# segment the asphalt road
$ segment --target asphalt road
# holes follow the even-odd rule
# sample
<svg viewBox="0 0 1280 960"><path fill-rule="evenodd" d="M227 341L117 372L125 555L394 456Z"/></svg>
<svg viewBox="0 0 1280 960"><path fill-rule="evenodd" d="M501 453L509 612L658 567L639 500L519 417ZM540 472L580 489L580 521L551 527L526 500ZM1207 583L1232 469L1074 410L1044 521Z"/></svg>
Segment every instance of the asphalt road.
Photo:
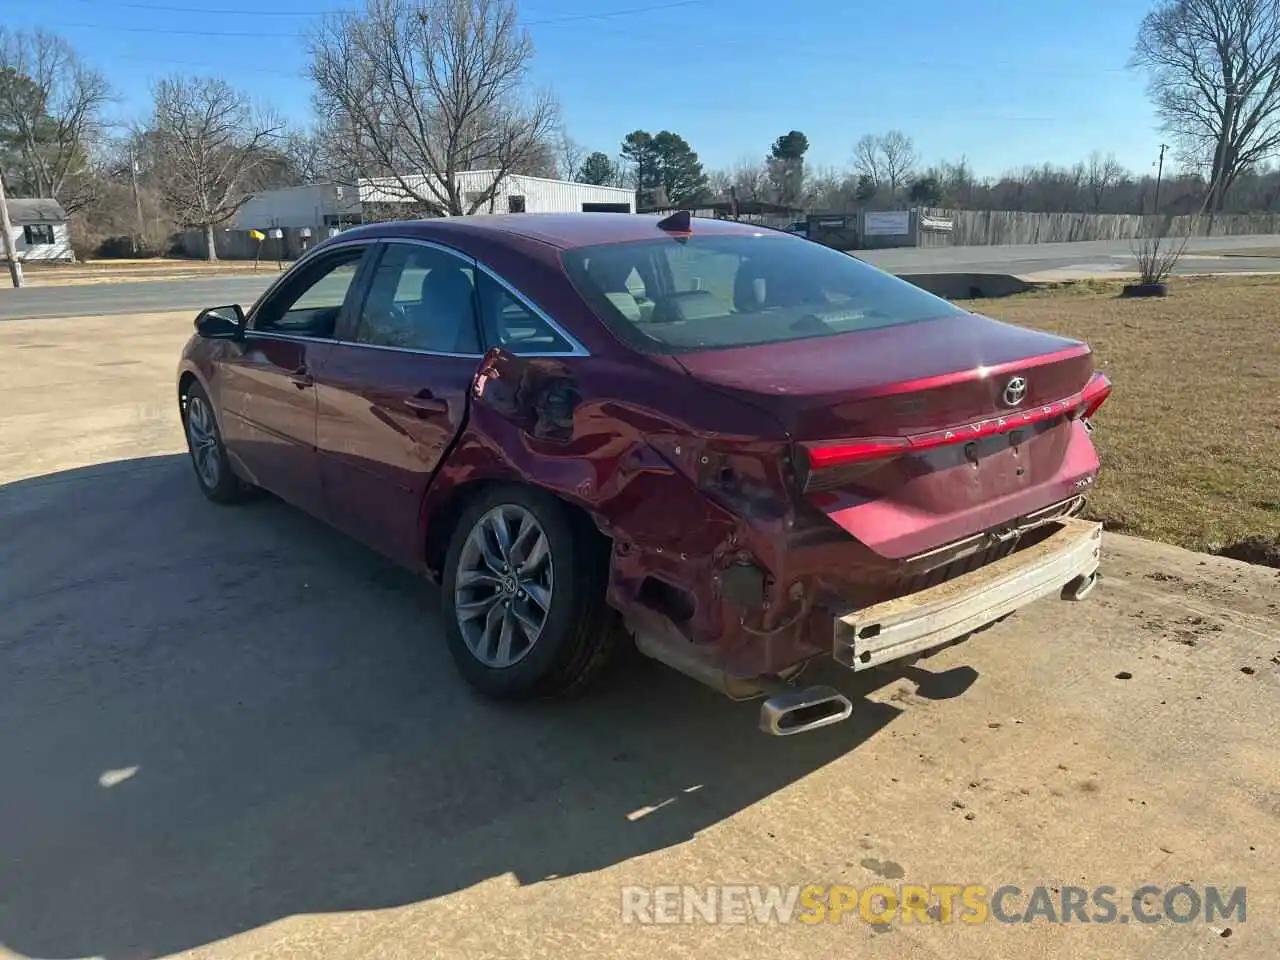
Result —
<svg viewBox="0 0 1280 960"><path fill-rule="evenodd" d="M54 318L96 315L138 314L180 310L194 313L206 307L240 303L246 306L254 301L277 275L272 272L259 277L242 276L176 280L123 281L55 286L26 286L18 290L8 288L0 289L0 321L23 318Z"/></svg>
<svg viewBox="0 0 1280 960"><path fill-rule="evenodd" d="M1025 278L1035 278L1042 274L1064 272L1099 274L1134 272L1133 240L1018 245L927 248L899 248L880 251L859 251L857 256L898 274L960 272L1008 274ZM1235 250L1266 248L1280 249L1280 236L1201 237L1190 242L1176 272L1182 274L1266 271L1280 270L1280 258L1253 258L1222 255Z"/></svg>
<svg viewBox="0 0 1280 960"><path fill-rule="evenodd" d="M755 730L756 705L731 703L660 666L637 660L577 702L497 706L469 693L443 647L435 592L322 524L271 498L223 509L201 498L184 453L173 393L173 360L190 327L183 314L135 316L130 337L117 339L118 317L0 324L0 957L147 959L190 950L189 958L596 958L960 960L1188 957L1273 958L1280 935L1280 714L1280 580L1273 571L1122 537L1106 539L1101 587L1083 604L1043 601L916 668L861 674L813 670L856 700L850 721L801 737L771 739ZM712 884L937 884L1114 886L1127 894L1139 883L1248 886L1247 922L940 924L898 922L624 924L622 888ZM1005 904L1020 915L1026 894Z"/></svg>
<svg viewBox="0 0 1280 960"><path fill-rule="evenodd" d="M257 277L242 276L172 281L121 282L12 289L0 288L0 320L27 318L52 318L84 315L129 314L171 310L197 311L205 307L239 302L246 307L267 287L275 273ZM1032 278L1060 273L1107 274L1133 271L1131 241L1093 241L1089 242L992 247L909 248L858 252L859 257L898 274L959 272L1009 274ZM1211 256L1187 256L1178 267L1178 273L1247 272L1280 270L1280 259L1214 256L1220 251L1262 247L1280 247L1280 236L1198 238L1189 249Z"/></svg>

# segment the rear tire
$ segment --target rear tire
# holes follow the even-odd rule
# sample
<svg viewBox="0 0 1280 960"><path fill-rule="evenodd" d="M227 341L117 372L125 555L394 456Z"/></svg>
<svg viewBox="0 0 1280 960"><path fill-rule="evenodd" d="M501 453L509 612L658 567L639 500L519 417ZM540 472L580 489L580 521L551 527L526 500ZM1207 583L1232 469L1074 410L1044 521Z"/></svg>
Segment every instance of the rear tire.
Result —
<svg viewBox="0 0 1280 960"><path fill-rule="evenodd" d="M1168 285L1162 282L1155 283L1140 283L1124 285L1121 292L1121 298L1165 297L1168 293Z"/></svg>
<svg viewBox="0 0 1280 960"><path fill-rule="evenodd" d="M446 638L454 660L466 681L485 696L506 699L573 695L587 688L599 675L619 644L619 632L605 601L605 580L608 558L605 542L556 498L532 488L503 485L484 492L468 504L455 529L446 554L442 582Z"/></svg>
<svg viewBox="0 0 1280 960"><path fill-rule="evenodd" d="M202 387L194 382L187 391L182 408L183 425L195 474L202 493L214 503L230 504L245 499L254 489L234 474L225 450L212 404Z"/></svg>

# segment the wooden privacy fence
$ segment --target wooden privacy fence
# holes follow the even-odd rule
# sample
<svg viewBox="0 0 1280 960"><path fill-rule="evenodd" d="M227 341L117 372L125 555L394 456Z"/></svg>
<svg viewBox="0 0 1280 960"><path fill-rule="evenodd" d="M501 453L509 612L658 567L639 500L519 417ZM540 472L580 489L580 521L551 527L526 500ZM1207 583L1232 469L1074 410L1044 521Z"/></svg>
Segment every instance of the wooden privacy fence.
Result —
<svg viewBox="0 0 1280 960"><path fill-rule="evenodd" d="M1150 215L1067 213L1032 213L1016 211L985 211L924 209L922 216L952 221L950 231L919 230L918 246L987 245L1004 245L1103 240L1124 240L1146 235L1167 218ZM1168 235L1183 236L1190 231L1201 236L1280 234L1280 214L1226 214L1213 216L1176 216L1169 219Z"/></svg>

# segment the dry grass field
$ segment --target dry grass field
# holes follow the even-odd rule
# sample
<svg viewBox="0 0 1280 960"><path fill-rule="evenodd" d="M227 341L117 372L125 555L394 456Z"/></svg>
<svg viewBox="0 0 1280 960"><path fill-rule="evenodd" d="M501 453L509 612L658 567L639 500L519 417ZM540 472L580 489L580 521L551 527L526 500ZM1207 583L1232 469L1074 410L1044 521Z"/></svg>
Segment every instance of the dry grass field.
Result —
<svg viewBox="0 0 1280 960"><path fill-rule="evenodd" d="M1096 363L1115 383L1115 391L1098 416L1096 438L1104 464L1103 476L1091 500L1092 513L1114 530L1158 539L1192 548L1280 566L1280 277L1174 279L1167 299L1119 299L1119 284L1090 281L1001 299L967 302L967 308L1003 320L1087 340L1095 349Z"/></svg>

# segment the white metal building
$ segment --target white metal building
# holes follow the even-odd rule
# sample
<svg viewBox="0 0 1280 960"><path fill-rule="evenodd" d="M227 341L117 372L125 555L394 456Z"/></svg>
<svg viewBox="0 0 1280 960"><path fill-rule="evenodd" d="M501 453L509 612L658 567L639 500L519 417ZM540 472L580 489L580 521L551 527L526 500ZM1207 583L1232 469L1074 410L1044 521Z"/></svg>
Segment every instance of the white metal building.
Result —
<svg viewBox="0 0 1280 960"><path fill-rule="evenodd" d="M302 227L321 228L329 226L343 226L360 223L362 207L355 188L332 184L316 184L265 191L256 194L241 207L233 217L229 226L235 229L259 229L273 227Z"/></svg>
<svg viewBox="0 0 1280 960"><path fill-rule="evenodd" d="M68 217L59 202L49 199L8 199L7 205L17 257L20 262L69 262L74 260L69 231ZM3 246L0 246L0 260L4 259Z"/></svg>
<svg viewBox="0 0 1280 960"><path fill-rule="evenodd" d="M242 206L230 225L236 229L346 226L362 222L367 204L383 206L408 203L397 180L392 177L360 180L355 187L332 184L322 184L267 191L257 194ZM477 210L477 214L506 213L584 212L634 212L634 192L626 188L601 186L512 174L503 178L491 201ZM480 170L459 173L459 186L466 205L487 191L494 181L497 171ZM418 194L427 195L425 175L406 179Z"/></svg>

